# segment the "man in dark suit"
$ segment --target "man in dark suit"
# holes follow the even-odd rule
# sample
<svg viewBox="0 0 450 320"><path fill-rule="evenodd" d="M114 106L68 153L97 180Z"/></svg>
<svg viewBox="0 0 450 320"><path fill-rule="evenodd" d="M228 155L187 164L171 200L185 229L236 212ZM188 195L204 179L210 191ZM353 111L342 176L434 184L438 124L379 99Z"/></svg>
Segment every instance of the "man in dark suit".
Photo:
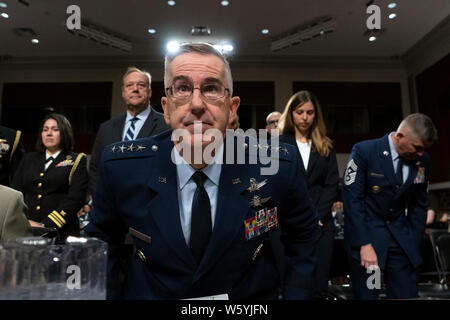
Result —
<svg viewBox="0 0 450 320"><path fill-rule="evenodd" d="M361 142L355 145L349 158L344 176L343 196L345 221L344 226L344 237L349 256L349 264L354 295L358 299L377 299L379 294L381 270L384 274L387 290L386 295L391 298L413 298L418 296L417 281L417 269L421 263L420 247L426 223L428 178L430 173L430 160L428 154L423 151L437 140L437 133L434 125L429 117L423 114L411 114L403 120L396 132L390 133L379 139Z"/></svg>
<svg viewBox="0 0 450 320"><path fill-rule="evenodd" d="M0 185L0 243L12 240L19 237L33 236L30 230L30 225L25 215L26 206L24 202L22 193L8 187Z"/></svg>
<svg viewBox="0 0 450 320"><path fill-rule="evenodd" d="M98 188L94 198L94 206L87 229L88 234L106 240L110 245L108 271L109 279L108 298L121 297L113 277L118 274L115 247L120 246L127 231L132 235L136 250L126 277L123 294L126 299L180 299L221 295L233 299L255 299L276 298L279 278L269 240L269 233L281 226L286 253L287 264L284 297L288 299L310 298L310 282L314 267L314 248L320 233L316 212L307 194L305 181L298 167L298 157L291 146L284 145L279 147L260 144L250 138L227 135L224 142L225 130L235 117L241 99L232 96L232 78L228 63L221 53L207 43L188 43L180 46L179 52L166 56L165 82L167 97L162 98L165 119L174 131L135 141L114 144L105 149L101 165ZM262 156L253 164L248 160L243 164L235 164L239 152L245 152L245 156L255 155L255 151L270 149L269 157ZM278 173L271 175L263 175L262 158L278 161Z"/></svg>
<svg viewBox="0 0 450 320"><path fill-rule="evenodd" d="M2 185L9 186L12 178L25 152L23 142L21 131L17 130L17 131L0 125L0 184Z"/></svg>
<svg viewBox="0 0 450 320"><path fill-rule="evenodd" d="M149 104L152 92L151 87L151 75L147 72L133 67L129 67L123 77L122 96L124 100L127 110L126 114L116 117L101 124L92 150L89 171L90 175L89 188L90 195L94 196L98 173L98 167L103 149L111 143L126 140L133 140L154 135L170 128L164 123L163 115L155 111Z"/></svg>

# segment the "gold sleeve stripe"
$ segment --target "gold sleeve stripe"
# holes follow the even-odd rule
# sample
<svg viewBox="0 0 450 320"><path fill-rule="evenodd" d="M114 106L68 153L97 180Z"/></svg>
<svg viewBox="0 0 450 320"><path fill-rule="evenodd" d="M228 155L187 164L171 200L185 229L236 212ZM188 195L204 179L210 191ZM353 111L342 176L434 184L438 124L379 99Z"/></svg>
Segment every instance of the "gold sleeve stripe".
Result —
<svg viewBox="0 0 450 320"><path fill-rule="evenodd" d="M75 172L78 165L81 160L82 157L86 155L83 153L79 153L72 168L70 172L69 179L69 186L71 183L72 177L74 173Z"/></svg>
<svg viewBox="0 0 450 320"><path fill-rule="evenodd" d="M67 223L66 222L65 220L58 212L54 211L53 213L52 211L52 215L57 218L58 218L59 221L63 223L63 225Z"/></svg>
<svg viewBox="0 0 450 320"><path fill-rule="evenodd" d="M60 223L53 218L52 215L47 216L60 228L63 226L61 225L60 224Z"/></svg>
<svg viewBox="0 0 450 320"><path fill-rule="evenodd" d="M11 161L15 151L16 150L20 140L21 135L21 131L17 129L16 136L13 146L10 156L10 161Z"/></svg>

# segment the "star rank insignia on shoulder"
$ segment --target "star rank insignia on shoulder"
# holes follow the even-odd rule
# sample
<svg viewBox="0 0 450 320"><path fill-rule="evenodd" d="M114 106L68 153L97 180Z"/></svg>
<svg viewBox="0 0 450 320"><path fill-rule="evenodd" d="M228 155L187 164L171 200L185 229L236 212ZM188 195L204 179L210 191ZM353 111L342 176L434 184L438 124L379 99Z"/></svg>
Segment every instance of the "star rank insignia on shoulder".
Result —
<svg viewBox="0 0 450 320"><path fill-rule="evenodd" d="M130 152L142 152L146 147L140 144L136 145L133 143L129 144L131 145L124 144L118 145L120 146L115 145L111 147L110 151L113 153L117 153L117 152L121 153Z"/></svg>

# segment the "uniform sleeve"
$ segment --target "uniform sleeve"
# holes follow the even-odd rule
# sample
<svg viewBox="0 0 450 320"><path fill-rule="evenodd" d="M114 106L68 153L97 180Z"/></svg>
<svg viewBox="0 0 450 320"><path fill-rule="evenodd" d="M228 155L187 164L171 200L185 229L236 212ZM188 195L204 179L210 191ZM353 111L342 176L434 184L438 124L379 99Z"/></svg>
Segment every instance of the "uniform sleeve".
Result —
<svg viewBox="0 0 450 320"><path fill-rule="evenodd" d="M367 160L362 154L358 145L355 145L353 149L346 167L343 179L343 189L342 193L344 208L344 215L345 237L352 247L359 247L371 243L368 228L366 224L365 217L366 213L365 200L366 174L367 168Z"/></svg>
<svg viewBox="0 0 450 320"><path fill-rule="evenodd" d="M15 171L11 184L11 188L12 188L23 193L24 191L24 172L26 165L26 161L27 157L25 155L21 160Z"/></svg>
<svg viewBox="0 0 450 320"><path fill-rule="evenodd" d="M408 209L409 209L408 215L411 225L413 232L418 242L422 241L426 226L426 219L428 207L428 187L430 172L431 171L428 156L427 158L428 162L426 167L425 174L425 179L424 183L420 183L413 195L410 195L412 198L411 204Z"/></svg>
<svg viewBox="0 0 450 320"><path fill-rule="evenodd" d="M86 156L83 155L71 178L71 182L69 186L68 193L64 200L59 203L59 204L42 222L46 227L61 228L65 226L69 221L73 221L79 210L84 205L88 181L88 175L86 165ZM69 179L67 176L67 183L69 183Z"/></svg>
<svg viewBox="0 0 450 320"><path fill-rule="evenodd" d="M329 156L327 158L327 172L325 181L320 197L319 201L317 206L319 219L324 223L332 218L331 210L333 202L335 202L337 198L338 190L339 176L336 156L335 151L331 147Z"/></svg>
<svg viewBox="0 0 450 320"><path fill-rule="evenodd" d="M91 196L94 196L95 191L97 183L99 172L98 173L99 167L98 169L100 163L103 150L105 147L105 130L103 124L99 129L97 134L91 154L91 157L89 167L89 182L88 191Z"/></svg>
<svg viewBox="0 0 450 320"><path fill-rule="evenodd" d="M317 213L308 194L305 180L301 170L299 168L299 161L294 161L295 165L292 165L292 169L289 175L289 189L280 214L280 222L282 233L281 240L285 246L285 251L287 259L284 294L285 299L307 299L311 298L311 279L313 275L315 263L314 253L316 245L321 233L318 223Z"/></svg>
<svg viewBox="0 0 450 320"><path fill-rule="evenodd" d="M112 188L114 183L109 179L113 176L108 172L107 164L102 160L99 170L99 179L96 192L93 201L93 207L89 214L89 223L84 230L88 236L98 238L108 243L107 281L107 299L120 299L122 295L123 280L120 276L124 273L123 259L124 253L124 244L125 235L128 230L119 215L114 206L115 200L114 194Z"/></svg>
<svg viewBox="0 0 450 320"><path fill-rule="evenodd" d="M25 216L23 211L25 205L23 199L23 195L20 193L14 193L18 195L11 201L9 203L4 220L1 226L2 230L0 240L5 241L11 240L15 238L22 237L31 236L30 228L30 224Z"/></svg>

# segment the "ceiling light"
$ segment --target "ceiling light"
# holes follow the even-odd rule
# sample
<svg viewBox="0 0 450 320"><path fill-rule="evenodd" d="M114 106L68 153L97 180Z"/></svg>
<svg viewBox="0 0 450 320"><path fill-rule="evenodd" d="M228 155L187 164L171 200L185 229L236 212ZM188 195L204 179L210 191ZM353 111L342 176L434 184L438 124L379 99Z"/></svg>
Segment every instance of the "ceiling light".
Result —
<svg viewBox="0 0 450 320"><path fill-rule="evenodd" d="M39 40L35 38L31 40L32 43L37 44L39 43Z"/></svg>
<svg viewBox="0 0 450 320"><path fill-rule="evenodd" d="M7 4L3 2L0 2L0 7L3 8L7 8Z"/></svg>
<svg viewBox="0 0 450 320"><path fill-rule="evenodd" d="M170 41L167 45L167 50L168 52L173 53L177 52L179 49L179 43L176 41Z"/></svg>
<svg viewBox="0 0 450 320"><path fill-rule="evenodd" d="M377 39L376 36L370 36L369 39L370 42L373 42Z"/></svg>
<svg viewBox="0 0 450 320"><path fill-rule="evenodd" d="M1 16L6 19L10 17L9 16L7 13L1 13Z"/></svg>
<svg viewBox="0 0 450 320"><path fill-rule="evenodd" d="M268 34L269 32L269 30L267 29L262 29L261 32L263 34Z"/></svg>
<svg viewBox="0 0 450 320"><path fill-rule="evenodd" d="M333 18L329 17L320 17L309 22L296 27L287 31L273 39L270 46L271 50L275 52L301 43L313 39L322 35L334 32L336 26L336 22Z"/></svg>
<svg viewBox="0 0 450 320"><path fill-rule="evenodd" d="M81 24L81 29L77 29L71 30L67 29L68 32L104 45L122 50L127 52L131 52L132 48L131 42L128 36L123 35L115 31L105 27L98 25L86 20L82 19Z"/></svg>
<svg viewBox="0 0 450 320"><path fill-rule="evenodd" d="M170 0L167 2L169 6L173 6L177 3L175 1L171 0Z"/></svg>
<svg viewBox="0 0 450 320"><path fill-rule="evenodd" d="M156 29L150 28L149 30L148 28L148 32L151 34L155 34L156 33Z"/></svg>
<svg viewBox="0 0 450 320"><path fill-rule="evenodd" d="M389 3L388 7L389 9L393 9L398 5L394 2L390 3Z"/></svg>
<svg viewBox="0 0 450 320"><path fill-rule="evenodd" d="M394 13L392 13L389 15L389 19L393 19L397 17L398 16Z"/></svg>
<svg viewBox="0 0 450 320"><path fill-rule="evenodd" d="M224 46L223 44L223 51L225 52L229 52L233 51L234 47L233 46L229 44L225 44Z"/></svg>
<svg viewBox="0 0 450 320"><path fill-rule="evenodd" d="M224 6L228 6L229 5L229 1L225 0L223 0L222 2L221 0L221 5Z"/></svg>

